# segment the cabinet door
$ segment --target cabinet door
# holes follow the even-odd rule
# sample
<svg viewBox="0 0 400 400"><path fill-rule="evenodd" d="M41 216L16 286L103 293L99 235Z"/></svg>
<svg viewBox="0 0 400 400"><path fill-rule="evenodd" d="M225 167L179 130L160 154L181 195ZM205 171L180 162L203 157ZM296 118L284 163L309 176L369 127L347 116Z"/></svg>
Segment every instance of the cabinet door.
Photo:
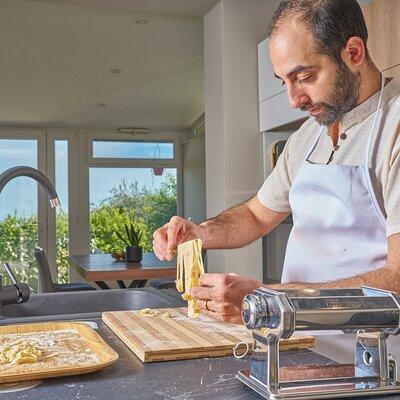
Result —
<svg viewBox="0 0 400 400"><path fill-rule="evenodd" d="M400 41L400 0L374 0L370 3L362 7L369 34L368 46L372 59L382 71L400 64L400 49L399 45Z"/></svg>
<svg viewBox="0 0 400 400"><path fill-rule="evenodd" d="M298 109L294 109L290 107L287 96L286 92L284 92L279 94L260 103L259 109L260 117L260 132L274 129L287 124L307 118L307 114L303 112Z"/></svg>
<svg viewBox="0 0 400 400"><path fill-rule="evenodd" d="M281 81L275 77L275 75L273 67L269 57L269 50L268 46L269 40L268 38L261 42L258 46L258 63L259 85L259 103L275 95L285 91Z"/></svg>

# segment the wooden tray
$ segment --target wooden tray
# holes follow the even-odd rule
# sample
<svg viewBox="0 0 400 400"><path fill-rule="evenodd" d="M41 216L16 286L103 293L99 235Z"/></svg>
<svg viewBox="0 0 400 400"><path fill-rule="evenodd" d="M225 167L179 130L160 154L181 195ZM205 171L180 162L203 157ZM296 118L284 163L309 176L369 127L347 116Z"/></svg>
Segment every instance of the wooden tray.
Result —
<svg viewBox="0 0 400 400"><path fill-rule="evenodd" d="M149 362L224 356L233 355L233 348L240 342L248 343L251 349L253 340L251 331L242 325L235 325L217 322L201 315L199 319L193 319L187 318L187 308L169 308L165 309L158 309L161 315L151 317L140 315L140 311L130 311L104 312L102 316L103 320L124 343L131 349L142 362ZM315 337L305 336L303 337L293 337L289 339L280 341L280 350L301 349L313 347L315 343ZM162 313L167 311L172 314L172 318L163 318ZM245 346L241 346L240 354Z"/></svg>
<svg viewBox="0 0 400 400"><path fill-rule="evenodd" d="M84 367L69 367L49 368L27 373L11 373L8 371L5 373L0 373L0 383L5 383L22 381L49 378L74 375L84 374L96 371L117 361L119 355L110 347L106 343L88 324L69 322L50 322L48 323L38 323L19 325L0 326L0 335L4 334L19 333L29 333L56 330L73 329L77 330L84 339L88 348L95 352L100 360L98 363Z"/></svg>

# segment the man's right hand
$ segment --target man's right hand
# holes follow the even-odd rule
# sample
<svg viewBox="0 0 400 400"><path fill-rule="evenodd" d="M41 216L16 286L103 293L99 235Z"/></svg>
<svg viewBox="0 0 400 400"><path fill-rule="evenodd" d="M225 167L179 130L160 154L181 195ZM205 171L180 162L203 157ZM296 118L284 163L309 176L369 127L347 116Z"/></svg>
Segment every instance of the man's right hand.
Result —
<svg viewBox="0 0 400 400"><path fill-rule="evenodd" d="M176 249L177 245L186 241L199 238L204 239L204 228L201 226L178 216L171 217L171 221L153 233L153 250L156 256L161 260L171 260L173 257L173 250Z"/></svg>

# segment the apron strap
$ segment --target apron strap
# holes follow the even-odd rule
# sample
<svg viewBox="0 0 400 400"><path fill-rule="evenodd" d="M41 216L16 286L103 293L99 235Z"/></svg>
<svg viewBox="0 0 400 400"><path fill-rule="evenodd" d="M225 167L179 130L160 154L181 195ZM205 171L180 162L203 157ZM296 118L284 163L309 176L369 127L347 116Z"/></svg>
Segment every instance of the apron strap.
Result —
<svg viewBox="0 0 400 400"><path fill-rule="evenodd" d="M372 140L372 139L374 135L377 122L378 118L380 114L380 108L382 103L384 87L385 85L385 79L382 73L381 89L378 104L377 109L375 113L373 125L369 136L366 148L365 157L364 162L365 168L369 170L369 158Z"/></svg>
<svg viewBox="0 0 400 400"><path fill-rule="evenodd" d="M377 214L383 226L386 227L386 219L384 214L378 202L372 182L371 178L370 169L370 160L369 158L371 145L379 115L382 113L380 109L382 101L384 88L385 84L385 79L382 73L382 79L381 90L377 110L376 110L373 124L368 140L366 148L364 164L364 173L366 181L369 194L372 202L375 208Z"/></svg>

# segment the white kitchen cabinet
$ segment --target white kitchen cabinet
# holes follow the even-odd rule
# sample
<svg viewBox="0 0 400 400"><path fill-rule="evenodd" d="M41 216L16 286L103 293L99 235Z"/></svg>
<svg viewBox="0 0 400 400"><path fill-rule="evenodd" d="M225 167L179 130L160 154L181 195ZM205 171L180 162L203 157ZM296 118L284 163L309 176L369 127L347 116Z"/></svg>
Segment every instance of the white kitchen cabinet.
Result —
<svg viewBox="0 0 400 400"><path fill-rule="evenodd" d="M268 42L268 38L258 45L258 57L259 79L259 106L260 132L268 130L272 130L279 127L302 119L308 116L305 113L290 107L288 100L286 91L282 85L282 81L274 76L274 70L269 57Z"/></svg>
<svg viewBox="0 0 400 400"><path fill-rule="evenodd" d="M259 103L275 95L285 91L281 80L276 78L275 74L269 55L269 51L268 44L269 40L268 38L261 42L258 46L258 66L259 88Z"/></svg>
<svg viewBox="0 0 400 400"><path fill-rule="evenodd" d="M283 92L260 103L259 104L260 126L260 132L272 130L284 125L301 120L307 117L307 114L298 109L294 109L290 107L286 92Z"/></svg>

